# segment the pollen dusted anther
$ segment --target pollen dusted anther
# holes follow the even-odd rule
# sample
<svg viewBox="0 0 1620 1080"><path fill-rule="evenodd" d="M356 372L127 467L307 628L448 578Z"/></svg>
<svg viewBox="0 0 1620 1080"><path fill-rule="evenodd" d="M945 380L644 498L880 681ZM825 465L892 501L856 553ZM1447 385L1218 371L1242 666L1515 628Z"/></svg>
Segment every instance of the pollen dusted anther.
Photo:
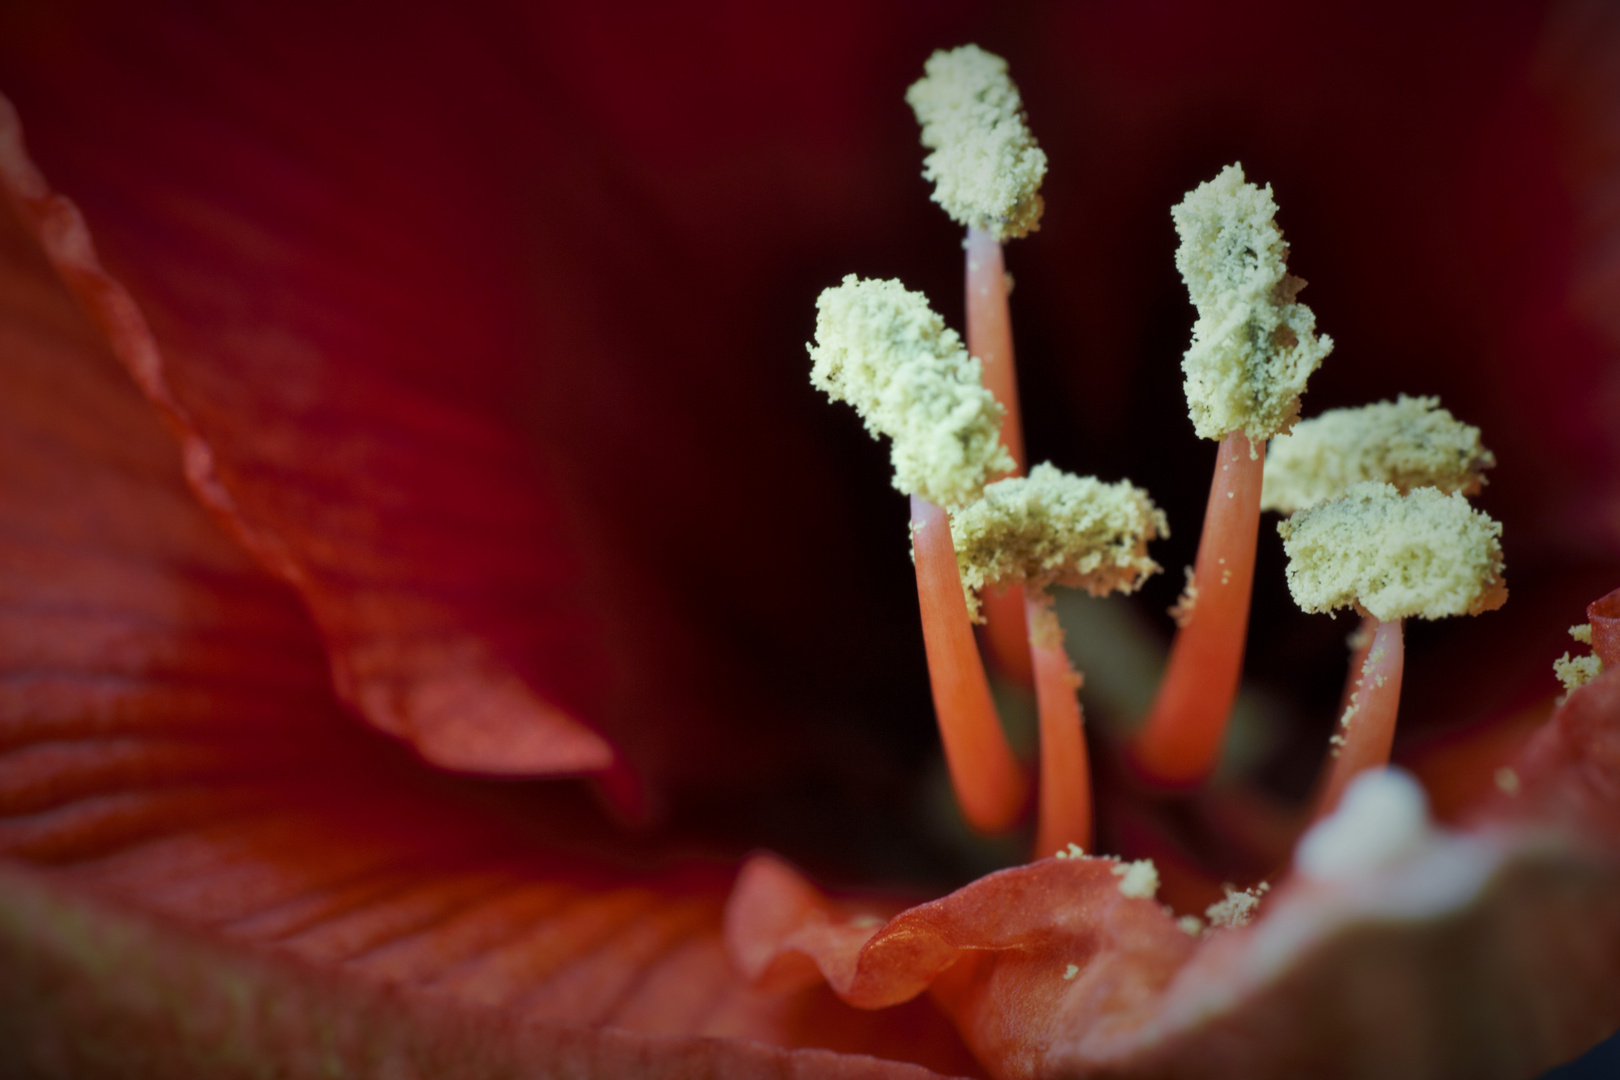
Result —
<svg viewBox="0 0 1620 1080"><path fill-rule="evenodd" d="M930 308L925 297L892 280L864 280L851 273L837 286L824 290L819 298L815 344L807 346L812 360L811 383L834 399L852 404L872 434L890 437L895 489L947 508L977 500L987 480L1011 469L1014 463L998 439L1002 409L980 382L980 363L968 355L958 335Z"/></svg>
<svg viewBox="0 0 1620 1080"><path fill-rule="evenodd" d="M1336 409L1297 423L1288 434L1275 437L1268 448L1261 508L1291 514L1339 497L1354 483L1373 481L1389 483L1403 494L1420 487L1434 487L1447 494L1475 495L1487 482L1484 472L1495 465L1495 456L1483 446L1479 429L1456 420L1434 397L1410 398L1402 394L1396 402L1381 402L1357 408Z"/></svg>
<svg viewBox="0 0 1620 1080"><path fill-rule="evenodd" d="M1233 165L1189 193L1171 212L1180 240L1175 260L1198 316L1182 362L1186 398L1196 434L1220 442L1191 589L1197 605L1178 605L1176 633L1164 679L1130 749L1138 773L1155 783L1181 788L1203 781L1215 767L1240 679L1256 550L1266 440L1286 431L1297 419L1306 381L1333 347L1328 336L1316 337L1314 313L1295 299L1305 282L1286 273L1288 247L1275 220L1277 208L1270 189L1246 182L1240 165Z"/></svg>
<svg viewBox="0 0 1620 1080"><path fill-rule="evenodd" d="M978 620L978 596L987 586L1017 583L1041 590L1059 584L1101 595L1112 591L1131 592L1160 568L1145 552L1149 541L1169 535L1168 522L1144 491L1125 481L1108 483L1063 472L1046 462L1035 467L1028 477L1004 479L987 486L981 499L952 514L952 529L971 616Z"/></svg>
<svg viewBox="0 0 1620 1080"><path fill-rule="evenodd" d="M953 50L935 52L925 64L925 77L912 85L905 96L922 127L922 144L933 151L925 160L924 177L937 185L933 197L959 225L988 230L997 240L1019 237L1037 229L1043 206L1039 191L1048 161L1029 131L1018 92L1008 75L1006 61L971 44Z"/></svg>
<svg viewBox="0 0 1620 1080"><path fill-rule="evenodd" d="M1434 488L1419 488L1403 496L1390 484L1369 482L1352 485L1342 497L1297 514L1277 525L1289 560L1287 579L1294 600L1308 613L1359 606L1384 622L1418 615L1429 619L1488 611L1500 606L1506 598L1500 542L1501 526L1480 511L1474 510L1460 494L1444 495Z"/></svg>
<svg viewBox="0 0 1620 1080"><path fill-rule="evenodd" d="M1184 357L1185 388L1195 430L1202 438L1219 439L1240 430L1256 445L1290 428L1297 417L1306 381L1333 348L1332 339L1316 335L1312 310L1294 300L1306 282L1285 272L1289 248L1274 220L1277 210L1270 186L1262 188L1246 181L1241 165L1235 163L1191 192L1171 212L1181 241L1175 261L1198 313L1191 344Z"/></svg>

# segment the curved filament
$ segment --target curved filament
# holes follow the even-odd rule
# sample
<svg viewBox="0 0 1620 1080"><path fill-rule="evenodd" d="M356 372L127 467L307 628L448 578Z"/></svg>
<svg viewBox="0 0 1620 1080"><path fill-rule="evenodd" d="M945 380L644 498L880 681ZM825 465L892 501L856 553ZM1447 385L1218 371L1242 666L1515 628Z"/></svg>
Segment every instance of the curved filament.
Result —
<svg viewBox="0 0 1620 1080"><path fill-rule="evenodd" d="M1091 846L1092 816L1089 766L1081 709L1077 696L1082 679L1072 666L1064 646L1063 632L1052 609L1051 597L1038 590L1027 601L1027 622L1039 712L1040 756L1038 824L1033 857L1048 857L1072 844L1088 850Z"/></svg>
<svg viewBox="0 0 1620 1080"><path fill-rule="evenodd" d="M1388 765L1395 730L1404 665L1404 644L1401 620L1376 623L1376 630L1361 665L1355 688L1341 716L1334 739L1336 748L1315 812L1317 819L1333 811L1351 779L1361 772Z"/></svg>
<svg viewBox="0 0 1620 1080"><path fill-rule="evenodd" d="M1017 465L1011 475L1024 475L1026 467L1002 246L990 232L980 229L969 229L966 245L966 304L969 353L981 361L983 383L1004 409L999 436ZM1024 589L1019 585L1002 590L987 590L981 598L986 624L983 638L993 661L1004 675L1025 686L1031 685L1033 675L1026 631Z"/></svg>
<svg viewBox="0 0 1620 1080"><path fill-rule="evenodd" d="M1253 446L1241 432L1232 432L1220 443L1194 574L1195 599L1183 615L1161 687L1133 746L1133 760L1149 780L1170 786L1188 786L1205 779L1215 765L1238 688L1244 652L1260 512L1259 505L1264 463L1264 444Z"/></svg>
<svg viewBox="0 0 1620 1080"><path fill-rule="evenodd" d="M965 819L979 832L1001 832L1015 823L1023 810L1028 784L1007 742L996 711L968 617L947 515L937 506L913 494L911 498L914 555L923 632L935 708L949 774Z"/></svg>

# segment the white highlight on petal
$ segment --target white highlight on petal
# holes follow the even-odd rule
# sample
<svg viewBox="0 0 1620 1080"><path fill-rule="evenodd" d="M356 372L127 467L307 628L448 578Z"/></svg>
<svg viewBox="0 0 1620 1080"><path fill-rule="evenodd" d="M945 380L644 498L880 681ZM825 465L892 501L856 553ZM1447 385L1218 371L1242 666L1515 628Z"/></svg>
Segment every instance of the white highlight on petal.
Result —
<svg viewBox="0 0 1620 1080"><path fill-rule="evenodd" d="M1349 784L1336 811L1306 832L1295 853L1295 866L1301 873L1320 881L1347 881L1403 861L1422 849L1435 833L1423 789L1410 774L1396 767L1365 771Z"/></svg>

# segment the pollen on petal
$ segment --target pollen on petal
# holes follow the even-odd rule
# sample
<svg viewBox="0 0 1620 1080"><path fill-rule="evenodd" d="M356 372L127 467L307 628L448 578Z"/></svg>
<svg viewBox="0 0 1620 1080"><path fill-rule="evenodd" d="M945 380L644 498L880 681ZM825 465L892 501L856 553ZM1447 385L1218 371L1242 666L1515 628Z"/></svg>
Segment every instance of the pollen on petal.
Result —
<svg viewBox="0 0 1620 1080"><path fill-rule="evenodd" d="M1152 859L1142 859L1131 862L1122 862L1112 868L1112 873L1121 879L1118 885L1120 893L1129 898L1139 898L1150 899L1155 896L1160 884L1159 874Z"/></svg>
<svg viewBox="0 0 1620 1080"><path fill-rule="evenodd" d="M1574 690L1598 677L1604 671L1601 659L1595 655L1573 656L1567 652L1553 663L1554 672L1567 693Z"/></svg>
<svg viewBox="0 0 1620 1080"><path fill-rule="evenodd" d="M1190 414L1199 437L1219 439L1239 429L1255 444L1288 430L1296 421L1307 380L1334 346L1329 336L1316 336L1314 313L1294 299L1306 282L1285 272L1288 247L1274 219L1277 209L1269 184L1264 189L1245 181L1241 165L1234 164L1192 191L1171 211L1180 242L1175 261L1199 314L1182 364Z"/></svg>
<svg viewBox="0 0 1620 1080"><path fill-rule="evenodd" d="M1415 616L1431 619L1494 609L1506 600L1499 523L1472 507L1461 494L1444 495L1434 488L1420 488L1403 495L1388 483L1368 482L1352 485L1343 497L1283 519L1278 526L1289 562L1286 579L1295 602L1308 613L1359 606L1383 622Z"/></svg>
<svg viewBox="0 0 1620 1080"><path fill-rule="evenodd" d="M1000 240L1023 236L1037 229L1043 206L1039 190L1048 162L1029 130L1018 91L1008 75L1006 61L971 44L949 51L936 51L925 64L925 77L911 86L905 96L922 127L921 142L932 151L924 160L924 177L936 184L933 197L958 224L987 230Z"/></svg>
<svg viewBox="0 0 1620 1080"><path fill-rule="evenodd" d="M998 435L1003 409L981 382L981 363L969 355L959 338L929 306L925 297L893 280L863 280L848 274L840 285L824 291L818 300L816 342L810 346L812 384L834 399L851 403L874 436L889 436L895 488L945 507L959 506L978 498L988 480L1016 467Z"/></svg>
<svg viewBox="0 0 1620 1080"><path fill-rule="evenodd" d="M1208 907L1205 912L1205 917L1212 928L1237 928L1248 925L1256 915L1264 895L1269 889L1269 883L1262 882L1247 889L1239 890L1229 884L1223 886L1224 898Z"/></svg>
<svg viewBox="0 0 1620 1080"><path fill-rule="evenodd" d="M1278 436L1269 444L1260 507L1288 514L1340 497L1353 483L1382 480L1403 493L1419 487L1434 487L1446 493L1476 494L1486 482L1484 471L1496 465L1494 455L1481 444L1479 428L1460 422L1433 397L1412 398L1402 395L1394 402L1380 402L1356 408L1336 409L1299 423L1287 434Z"/></svg>
<svg viewBox="0 0 1620 1080"><path fill-rule="evenodd" d="M1043 589L1054 584L1087 589L1092 595L1132 591L1160 567L1145 553L1149 541L1170 535L1165 517L1144 491L1125 481L1110 483L1070 474L1043 462L1026 477L1009 478L987 485L982 499L952 513L952 527L959 567L972 618L981 622L978 599L985 585L1016 583Z"/></svg>

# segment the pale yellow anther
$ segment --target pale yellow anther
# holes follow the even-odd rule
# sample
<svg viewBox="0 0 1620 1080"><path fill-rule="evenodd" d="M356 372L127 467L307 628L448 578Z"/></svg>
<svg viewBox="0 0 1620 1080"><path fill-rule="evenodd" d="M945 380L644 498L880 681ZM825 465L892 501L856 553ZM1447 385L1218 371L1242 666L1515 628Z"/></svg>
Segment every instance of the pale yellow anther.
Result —
<svg viewBox="0 0 1620 1080"><path fill-rule="evenodd" d="M1048 162L1028 129L1018 91L1008 75L1006 61L971 44L952 50L935 52L925 64L925 76L909 88L906 97L922 127L921 142L932 151L924 160L924 177L936 184L933 197L958 224L987 230L1000 239L1023 236L1037 228L1043 206L1039 190Z"/></svg>
<svg viewBox="0 0 1620 1080"><path fill-rule="evenodd" d="M1296 420L1307 379L1332 349L1332 339L1314 334L1314 313L1294 299L1306 282L1285 272L1288 248L1274 219L1277 209L1269 185L1263 189L1245 181L1241 165L1232 165L1188 194L1171 212L1181 241L1175 261L1199 314L1182 364L1190 413L1198 436L1219 440L1239 429L1255 444L1288 430Z"/></svg>
<svg viewBox="0 0 1620 1080"><path fill-rule="evenodd" d="M1358 606L1383 622L1416 616L1430 619L1494 609L1507 598L1500 544L1501 526L1485 514L1472 508L1461 494L1444 495L1434 488L1420 488L1403 495L1388 483L1368 482L1351 486L1343 497L1301 512L1278 523L1289 561L1287 580L1294 599L1305 612L1324 612Z"/></svg>
<svg viewBox="0 0 1620 1080"><path fill-rule="evenodd" d="M1432 397L1409 398L1402 394L1396 402L1381 402L1357 408L1337 409L1298 423L1290 433L1276 437L1268 447L1260 507L1289 514L1341 496L1354 482L1375 481L1387 482L1404 493L1418 487L1434 487L1446 493L1476 494L1486 482L1484 471L1495 465L1494 455L1480 443L1480 429L1458 421Z"/></svg>
<svg viewBox="0 0 1620 1080"><path fill-rule="evenodd" d="M819 298L815 344L808 346L813 363L810 382L834 399L851 403L872 433L890 437L895 488L942 506L955 507L978 498L989 478L1012 471L1015 464L998 437L1002 408L982 385L980 361L969 356L960 339L929 306L925 297L892 280L863 280L849 274L840 285L824 291Z"/></svg>
<svg viewBox="0 0 1620 1080"><path fill-rule="evenodd" d="M1168 535L1167 521L1144 492L1127 482L1105 483L1092 477L1073 476L1043 462L1026 477L1002 479L986 487L982 499L952 513L952 532L971 617L980 621L978 595L987 584L1021 584L1043 589L1055 584L1086 589L1096 596L1112 591L1131 592L1160 567L1145 553L1148 541Z"/></svg>

